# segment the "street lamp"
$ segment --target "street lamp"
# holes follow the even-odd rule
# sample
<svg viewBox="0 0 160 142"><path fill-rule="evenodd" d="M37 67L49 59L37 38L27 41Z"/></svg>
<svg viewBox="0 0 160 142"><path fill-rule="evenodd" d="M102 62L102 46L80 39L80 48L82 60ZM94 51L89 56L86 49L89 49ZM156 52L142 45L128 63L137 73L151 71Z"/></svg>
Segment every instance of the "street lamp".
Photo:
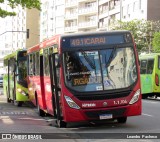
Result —
<svg viewBox="0 0 160 142"><path fill-rule="evenodd" d="M26 33L26 37L28 40L29 36L29 29L26 30L28 31L6 31L0 34L0 36L9 32L13 32L11 33L15 32L19 32Z"/></svg>

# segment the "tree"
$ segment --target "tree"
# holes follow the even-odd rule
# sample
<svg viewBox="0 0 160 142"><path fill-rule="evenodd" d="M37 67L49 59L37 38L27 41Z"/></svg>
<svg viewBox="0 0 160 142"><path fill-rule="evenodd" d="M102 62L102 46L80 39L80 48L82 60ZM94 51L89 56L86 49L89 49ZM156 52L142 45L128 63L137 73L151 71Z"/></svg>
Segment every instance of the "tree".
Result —
<svg viewBox="0 0 160 142"><path fill-rule="evenodd" d="M8 5L13 9L17 7L19 5L20 5L24 8L29 8L27 9L35 8L39 10L41 9L40 7L41 5L40 0L0 0L0 4L3 3L7 2L7 6ZM5 18L3 17L10 16L15 16L16 14L15 12L11 11L7 11L3 9L0 7L0 17Z"/></svg>
<svg viewBox="0 0 160 142"><path fill-rule="evenodd" d="M160 25L158 22L149 21L145 20L135 20L137 19L130 21L127 22L117 21L110 27L112 30L129 30L132 34L137 45L138 52L139 51L140 51L144 49L150 50L149 49L151 46L152 35L156 29L153 30L153 25Z"/></svg>
<svg viewBox="0 0 160 142"><path fill-rule="evenodd" d="M155 32L153 36L153 39L152 44L155 52L160 52L160 32Z"/></svg>

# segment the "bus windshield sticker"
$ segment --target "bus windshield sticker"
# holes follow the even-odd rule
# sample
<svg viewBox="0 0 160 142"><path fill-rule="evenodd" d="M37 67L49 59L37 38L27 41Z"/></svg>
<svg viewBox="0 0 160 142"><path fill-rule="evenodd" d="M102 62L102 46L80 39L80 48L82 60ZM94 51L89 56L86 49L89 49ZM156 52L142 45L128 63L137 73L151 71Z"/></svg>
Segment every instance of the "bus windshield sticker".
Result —
<svg viewBox="0 0 160 142"><path fill-rule="evenodd" d="M96 90L103 90L103 87L102 86L98 86L97 85Z"/></svg>
<svg viewBox="0 0 160 142"><path fill-rule="evenodd" d="M104 86L107 86L105 87L110 86L111 86L111 84L110 80L105 80L104 82Z"/></svg>
<svg viewBox="0 0 160 142"><path fill-rule="evenodd" d="M70 76L83 75L91 75L91 71L86 71L88 72L77 72L69 73Z"/></svg>

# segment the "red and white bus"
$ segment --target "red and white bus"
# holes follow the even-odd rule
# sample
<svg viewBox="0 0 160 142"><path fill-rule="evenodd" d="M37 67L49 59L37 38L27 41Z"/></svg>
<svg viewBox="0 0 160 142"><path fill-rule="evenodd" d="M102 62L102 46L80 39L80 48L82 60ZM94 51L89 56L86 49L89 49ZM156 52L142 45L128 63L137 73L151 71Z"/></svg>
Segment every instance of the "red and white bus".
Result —
<svg viewBox="0 0 160 142"><path fill-rule="evenodd" d="M58 127L66 127L67 122L74 122L87 121L91 122L97 120L116 119L120 123L125 123L128 116L132 116L141 115L141 109L142 111L141 102L140 75L138 57L135 44L131 34L127 31L104 32L100 31L98 32L57 35L35 46L28 49L28 83L30 100L36 105L41 116L47 113L53 115L57 120Z"/></svg>

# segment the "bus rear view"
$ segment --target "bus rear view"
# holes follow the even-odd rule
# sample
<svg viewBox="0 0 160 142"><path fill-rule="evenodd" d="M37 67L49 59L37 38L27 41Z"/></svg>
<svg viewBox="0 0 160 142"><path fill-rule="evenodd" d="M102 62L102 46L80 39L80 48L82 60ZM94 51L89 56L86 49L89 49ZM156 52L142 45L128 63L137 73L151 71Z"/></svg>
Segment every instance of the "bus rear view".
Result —
<svg viewBox="0 0 160 142"><path fill-rule="evenodd" d="M62 121L66 122L89 121L100 120L113 119L117 119L119 123L125 123L128 116L141 115L141 100L140 81L138 59L136 48L131 35L129 31L120 31L116 32L101 32L89 33L81 34L65 35L61 37L60 50L60 54L62 55L61 62L60 70L61 82L61 99L60 97L61 105L61 109Z"/></svg>

